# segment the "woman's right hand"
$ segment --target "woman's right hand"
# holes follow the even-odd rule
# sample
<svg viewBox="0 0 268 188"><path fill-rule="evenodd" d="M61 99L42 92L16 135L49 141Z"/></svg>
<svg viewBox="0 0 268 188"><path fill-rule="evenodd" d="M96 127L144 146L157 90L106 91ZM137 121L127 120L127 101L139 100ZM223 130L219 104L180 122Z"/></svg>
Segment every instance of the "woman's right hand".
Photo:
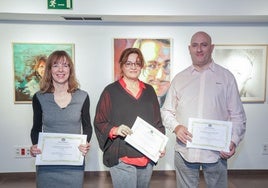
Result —
<svg viewBox="0 0 268 188"><path fill-rule="evenodd" d="M36 155L41 154L41 151L38 147L37 149L37 144L33 145L30 147L30 153L32 157L36 157Z"/></svg>
<svg viewBox="0 0 268 188"><path fill-rule="evenodd" d="M115 134L120 136L125 137L129 134L132 134L132 130L127 126L122 124L121 126L120 124L120 126L116 128L115 133Z"/></svg>

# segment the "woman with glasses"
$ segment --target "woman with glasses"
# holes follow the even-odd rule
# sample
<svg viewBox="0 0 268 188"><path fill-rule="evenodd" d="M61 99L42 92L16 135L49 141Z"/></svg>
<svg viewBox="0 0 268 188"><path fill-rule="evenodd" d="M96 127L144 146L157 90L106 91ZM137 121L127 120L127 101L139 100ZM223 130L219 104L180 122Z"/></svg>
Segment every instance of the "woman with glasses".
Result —
<svg viewBox="0 0 268 188"><path fill-rule="evenodd" d="M126 136L132 133L131 128L138 116L146 121L160 131L165 134L165 130L161 120L159 104L156 94L152 86L140 81L138 78L144 65L144 59L141 51L137 48L127 48L122 53L119 60L122 77L113 83L108 85L101 94L97 107L94 121L95 131L100 147L103 152L103 164L110 168L110 173L112 178L113 186L117 188L148 188L152 173L153 167L155 164L148 158L129 144L124 140ZM159 152L160 157L164 156L165 151Z"/></svg>
<svg viewBox="0 0 268 188"><path fill-rule="evenodd" d="M32 156L35 157L43 152L37 147L39 132L76 134L83 134L87 135L87 143L77 146L81 153L81 157L85 156L90 147L89 143L92 135L92 127L90 119L89 108L90 102L87 92L79 89L79 85L75 75L74 65L69 55L64 51L54 51L48 58L44 75L41 81L40 90L33 97L32 103L33 109L33 126L31 132L31 138L33 145L30 150ZM62 165L36 165L37 188L59 187L70 188L82 188L83 186L85 163L80 166Z"/></svg>

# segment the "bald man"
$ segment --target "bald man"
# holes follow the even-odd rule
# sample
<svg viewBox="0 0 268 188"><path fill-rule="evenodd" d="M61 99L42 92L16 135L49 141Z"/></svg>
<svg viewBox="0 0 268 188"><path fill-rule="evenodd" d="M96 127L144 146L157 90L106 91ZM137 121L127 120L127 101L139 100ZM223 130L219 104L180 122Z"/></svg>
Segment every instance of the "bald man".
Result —
<svg viewBox="0 0 268 188"><path fill-rule="evenodd" d="M228 188L227 173L227 160L232 157L235 153L236 148L243 138L246 130L246 116L241 102L237 85L235 78L231 72L215 63L212 58L212 54L214 47L210 36L202 30L193 35L189 46L188 46L192 61L192 65L176 75L173 79L161 111L163 122L166 128L173 132L176 136L174 163L176 172L177 188L198 188L200 170L202 170L208 188ZM189 118L197 118L207 120L232 121L232 134L228 152L223 151L186 147L187 142L192 142L193 136L188 129L188 124Z"/></svg>

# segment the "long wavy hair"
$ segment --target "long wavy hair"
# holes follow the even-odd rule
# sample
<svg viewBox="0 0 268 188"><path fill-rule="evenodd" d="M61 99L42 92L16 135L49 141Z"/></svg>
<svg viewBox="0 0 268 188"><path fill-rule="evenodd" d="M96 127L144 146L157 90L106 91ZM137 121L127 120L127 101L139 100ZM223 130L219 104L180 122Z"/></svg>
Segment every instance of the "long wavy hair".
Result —
<svg viewBox="0 0 268 188"><path fill-rule="evenodd" d="M42 75L39 74L38 70L41 64L44 63L46 64L47 59L46 55L39 55L35 57L34 58L32 61L32 65L33 63L32 68L33 72L28 76L27 76L26 80L29 82L30 80L35 79L36 79L39 83L42 78Z"/></svg>
<svg viewBox="0 0 268 188"><path fill-rule="evenodd" d="M47 60L45 71L44 75L40 82L40 91L43 93L53 93L55 89L53 84L52 71L52 69L51 71L53 65L58 63L59 62L63 59L66 60L70 68L70 74L68 80L68 92L71 93L75 92L79 87L79 84L76 78L73 61L72 60L70 56L69 56L67 52L58 50L60 51L55 51L51 53Z"/></svg>

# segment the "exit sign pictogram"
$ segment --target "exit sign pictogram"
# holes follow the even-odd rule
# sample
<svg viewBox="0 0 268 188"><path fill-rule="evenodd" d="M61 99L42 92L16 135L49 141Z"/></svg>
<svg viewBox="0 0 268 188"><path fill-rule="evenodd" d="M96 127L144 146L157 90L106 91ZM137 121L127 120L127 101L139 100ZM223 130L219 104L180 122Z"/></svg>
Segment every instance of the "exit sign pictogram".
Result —
<svg viewBox="0 0 268 188"><path fill-rule="evenodd" d="M72 9L72 0L48 0L48 9Z"/></svg>

